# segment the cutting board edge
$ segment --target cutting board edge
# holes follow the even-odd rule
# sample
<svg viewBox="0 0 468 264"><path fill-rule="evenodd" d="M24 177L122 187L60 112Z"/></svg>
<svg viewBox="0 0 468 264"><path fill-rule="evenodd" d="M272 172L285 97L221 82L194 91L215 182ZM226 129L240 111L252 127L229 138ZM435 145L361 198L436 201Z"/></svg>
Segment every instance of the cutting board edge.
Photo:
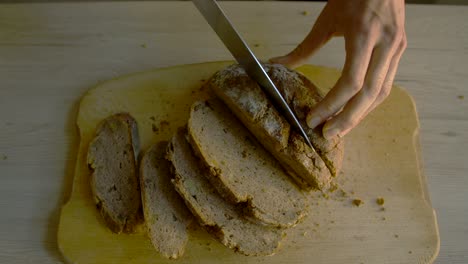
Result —
<svg viewBox="0 0 468 264"><path fill-rule="evenodd" d="M434 253L432 257L429 261L432 263L436 260L440 252L440 234L436 211L432 204L431 198L430 198L428 185L427 181L427 177L424 170L424 162L422 154L422 150L420 136L420 125L419 116L417 111L417 107L413 97L411 95L406 89L398 85L394 85L394 87L403 91L410 100L412 104L413 111L416 119L416 126L413 135L413 144L415 152L421 186L424 200L425 200L429 208L433 209L432 210L434 222L434 227L436 234L436 239L437 237Z"/></svg>

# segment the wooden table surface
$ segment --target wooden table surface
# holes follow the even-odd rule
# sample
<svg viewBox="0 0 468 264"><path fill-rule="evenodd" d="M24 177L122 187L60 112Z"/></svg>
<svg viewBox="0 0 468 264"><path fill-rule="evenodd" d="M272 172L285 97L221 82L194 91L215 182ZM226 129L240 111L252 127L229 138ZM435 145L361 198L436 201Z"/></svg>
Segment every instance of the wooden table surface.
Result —
<svg viewBox="0 0 468 264"><path fill-rule="evenodd" d="M98 82L121 75L152 68L209 61L231 59L230 55L190 2L108 2L100 3L78 2L72 3L29 4L0 4L0 263L53 263L62 261L57 245L56 237L60 208L70 192L78 138L75 122L78 101L85 91ZM415 99L421 123L421 140L425 173L427 177L431 199L438 216L441 239L440 255L436 263L468 263L468 153L468 62L468 7L408 5L407 10L407 32L409 43L398 72L396 83L406 88ZM226 11L257 55L263 59L287 53L304 37L322 8L323 3L273 2L223 2ZM333 40L308 62L341 68L344 60L343 39Z"/></svg>

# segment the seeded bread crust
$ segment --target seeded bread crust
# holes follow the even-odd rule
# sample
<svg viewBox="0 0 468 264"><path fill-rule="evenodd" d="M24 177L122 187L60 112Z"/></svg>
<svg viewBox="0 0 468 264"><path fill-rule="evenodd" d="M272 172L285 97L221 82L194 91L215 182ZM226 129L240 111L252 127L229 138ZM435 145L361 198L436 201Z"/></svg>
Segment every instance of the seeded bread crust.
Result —
<svg viewBox="0 0 468 264"><path fill-rule="evenodd" d="M95 136L89 146L87 158L88 166L92 172L91 177L91 188L94 200L98 209L106 224L112 232L117 233L123 232L128 233L134 232L137 225L142 220L141 209L140 189L138 177L137 159L139 150L138 133L136 122L129 114L124 113L120 113L111 116L105 119L98 125Z"/></svg>
<svg viewBox="0 0 468 264"><path fill-rule="evenodd" d="M188 126L188 139L194 151L209 171L208 178L214 187L229 201L236 204L242 204L247 215L263 224L281 227L290 227L295 225L305 214L306 201L304 195L290 179L277 162L255 139L226 107L218 100L214 98L204 102L197 102L192 105Z"/></svg>
<svg viewBox="0 0 468 264"><path fill-rule="evenodd" d="M168 147L167 158L172 164L174 175L173 183L176 190L183 198L187 206L196 217L198 221L203 227L223 244L227 247L245 255L250 256L272 255L279 246L280 241L282 238L282 231L278 229L255 224L244 218L241 211L232 204L223 199L207 179L206 172L194 155L188 143L185 138L186 132L180 129L172 139Z"/></svg>
<svg viewBox="0 0 468 264"><path fill-rule="evenodd" d="M142 159L140 165L140 176L141 194L145 224L151 241L156 250L162 254L165 258L176 259L183 255L188 240L187 227L190 223L192 219L191 215L180 196L175 190L171 182L170 162L165 159L168 142L159 142L148 149Z"/></svg>

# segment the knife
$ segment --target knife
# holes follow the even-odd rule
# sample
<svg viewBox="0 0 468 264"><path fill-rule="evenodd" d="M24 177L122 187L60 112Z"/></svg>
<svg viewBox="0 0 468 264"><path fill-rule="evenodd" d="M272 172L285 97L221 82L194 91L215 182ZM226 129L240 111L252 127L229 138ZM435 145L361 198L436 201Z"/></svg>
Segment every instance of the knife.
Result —
<svg viewBox="0 0 468 264"><path fill-rule="evenodd" d="M279 91L269 77L255 56L246 43L238 33L229 20L221 8L215 0L192 0L194 4L210 25L240 65L243 66L249 76L259 84L263 89L272 99L274 104L285 116L288 121L302 136L313 151L315 150L303 128L295 115Z"/></svg>

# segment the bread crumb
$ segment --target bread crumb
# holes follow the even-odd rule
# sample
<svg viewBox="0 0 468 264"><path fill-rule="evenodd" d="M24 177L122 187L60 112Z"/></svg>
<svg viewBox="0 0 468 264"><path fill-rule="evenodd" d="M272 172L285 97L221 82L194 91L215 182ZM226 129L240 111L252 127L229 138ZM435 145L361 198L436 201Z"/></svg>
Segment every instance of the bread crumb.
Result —
<svg viewBox="0 0 468 264"><path fill-rule="evenodd" d="M329 189L329 193L330 192L332 193L338 189L338 186L334 183L332 183Z"/></svg>
<svg viewBox="0 0 468 264"><path fill-rule="evenodd" d="M379 210L381 211L385 211L386 210L385 207L383 207Z"/></svg>
<svg viewBox="0 0 468 264"><path fill-rule="evenodd" d="M305 236L307 235L307 231L304 231L302 235Z"/></svg>
<svg viewBox="0 0 468 264"><path fill-rule="evenodd" d="M153 121L157 121L156 120L154 116L150 116L149 119Z"/></svg>
<svg viewBox="0 0 468 264"><path fill-rule="evenodd" d="M257 43L252 46L257 47L261 46L259 45L261 44L257 44Z"/></svg>
<svg viewBox="0 0 468 264"><path fill-rule="evenodd" d="M348 196L346 192L342 189L340 189L340 195L343 197L347 197Z"/></svg>
<svg viewBox="0 0 468 264"><path fill-rule="evenodd" d="M142 48L146 48L148 46L144 43L140 45Z"/></svg>
<svg viewBox="0 0 468 264"><path fill-rule="evenodd" d="M465 99L464 98L464 95L458 95L457 98L461 100Z"/></svg>
<svg viewBox="0 0 468 264"><path fill-rule="evenodd" d="M243 150L242 153L241 153L243 158L246 158L247 156L247 151L245 150Z"/></svg>
<svg viewBox="0 0 468 264"><path fill-rule="evenodd" d="M309 12L305 10L300 13L304 16L306 16L310 13Z"/></svg>
<svg viewBox="0 0 468 264"><path fill-rule="evenodd" d="M162 120L159 125L160 129L163 130L164 130L169 127L170 124L169 121L166 120Z"/></svg>
<svg viewBox="0 0 468 264"><path fill-rule="evenodd" d="M159 128L155 126L157 125L153 124L152 125L152 131L156 133L158 133L159 132Z"/></svg>
<svg viewBox="0 0 468 264"><path fill-rule="evenodd" d="M382 217L382 220L385 221L386 219L386 217Z"/></svg>
<svg viewBox="0 0 468 264"><path fill-rule="evenodd" d="M7 155L3 155L2 158L2 160L7 160L8 158L8 156Z"/></svg>
<svg viewBox="0 0 468 264"><path fill-rule="evenodd" d="M409 254L413 254L412 253L411 249L410 251L408 251Z"/></svg>
<svg viewBox="0 0 468 264"><path fill-rule="evenodd" d="M359 199L354 199L352 202L354 205L358 207L362 205L363 203L363 201Z"/></svg>
<svg viewBox="0 0 468 264"><path fill-rule="evenodd" d="M383 199L385 198L380 197L376 199L376 203L381 206L384 205L385 200Z"/></svg>
<svg viewBox="0 0 468 264"><path fill-rule="evenodd" d="M399 238L399 235L397 234L394 235L395 238Z"/></svg>

